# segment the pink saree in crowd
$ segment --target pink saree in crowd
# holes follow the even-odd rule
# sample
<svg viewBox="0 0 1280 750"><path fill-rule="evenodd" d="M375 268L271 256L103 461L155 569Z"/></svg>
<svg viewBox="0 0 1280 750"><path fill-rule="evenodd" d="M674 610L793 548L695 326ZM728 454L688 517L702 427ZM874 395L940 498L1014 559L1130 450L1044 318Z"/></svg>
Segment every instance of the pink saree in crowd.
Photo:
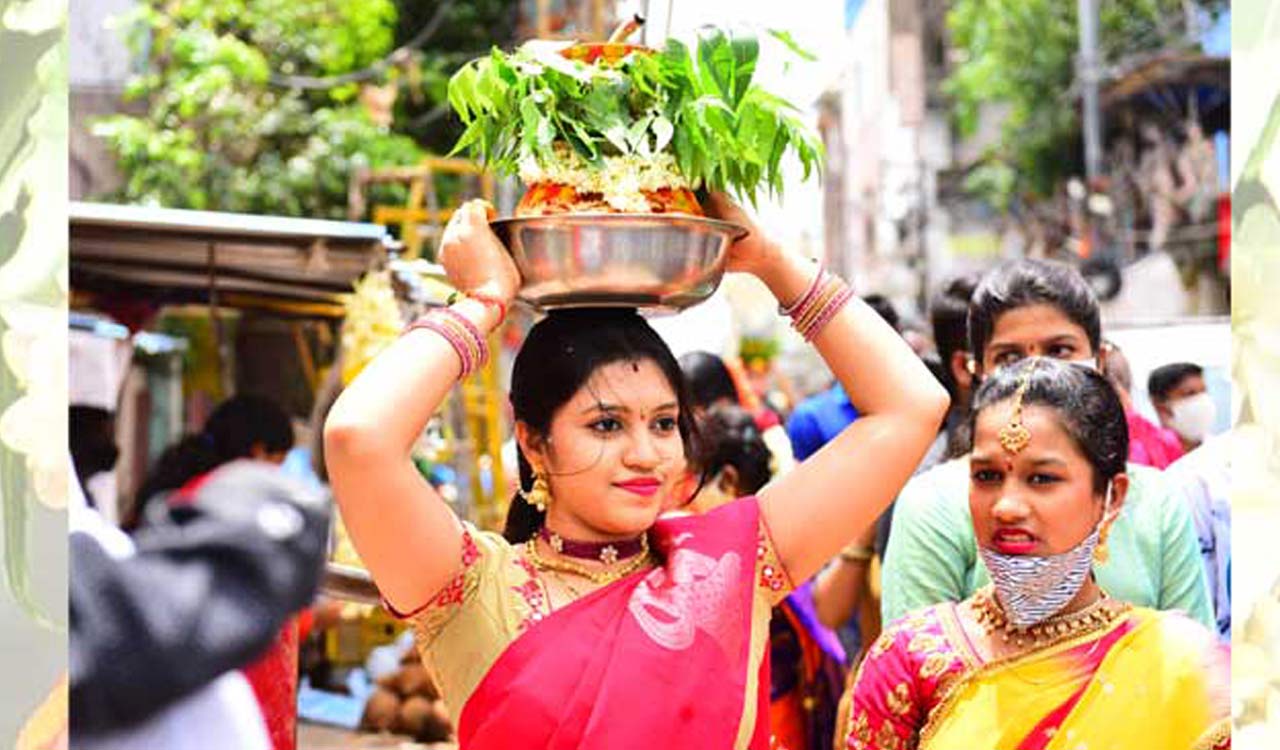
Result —
<svg viewBox="0 0 1280 750"><path fill-rule="evenodd" d="M497 536L467 527L463 569L456 580L412 617L425 662L432 667L455 714L460 746L465 750L514 747L529 748L769 748L767 643L769 611L791 588L774 553L754 498L743 498L705 515L661 519L650 534L663 565L622 579L553 612L547 607L547 591L538 571L514 547Z"/></svg>

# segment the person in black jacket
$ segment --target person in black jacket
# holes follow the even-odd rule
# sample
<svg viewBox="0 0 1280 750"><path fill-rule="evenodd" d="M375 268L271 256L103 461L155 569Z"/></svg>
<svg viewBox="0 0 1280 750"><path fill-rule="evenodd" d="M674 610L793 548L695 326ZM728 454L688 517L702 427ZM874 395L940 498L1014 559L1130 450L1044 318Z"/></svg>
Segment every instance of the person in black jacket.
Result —
<svg viewBox="0 0 1280 750"><path fill-rule="evenodd" d="M73 512L70 551L72 570L69 589L70 635L69 643L70 725L73 739L138 727L227 672L250 662L271 644L288 616L310 603L317 590L326 554L330 507L326 498L286 478L276 467L261 461L237 460L218 468L193 490L189 501L172 507L165 522L142 529L131 539L102 532Z"/></svg>

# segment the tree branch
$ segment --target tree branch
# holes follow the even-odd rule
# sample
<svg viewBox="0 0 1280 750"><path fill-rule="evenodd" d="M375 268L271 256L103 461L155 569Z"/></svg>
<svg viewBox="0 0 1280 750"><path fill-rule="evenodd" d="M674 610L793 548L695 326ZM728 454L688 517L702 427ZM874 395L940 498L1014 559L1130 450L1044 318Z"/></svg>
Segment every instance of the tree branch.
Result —
<svg viewBox="0 0 1280 750"><path fill-rule="evenodd" d="M426 112L410 121L407 127L412 130L423 128L433 124L438 120L445 116L450 110L450 106L448 102L444 101Z"/></svg>
<svg viewBox="0 0 1280 750"><path fill-rule="evenodd" d="M390 67L404 63L413 51L417 50L431 38L443 23L455 0L443 0L432 17L414 37L382 59L362 69L339 75L322 77L271 74L268 79L269 84L283 87L313 90L329 89L339 86L373 79Z"/></svg>

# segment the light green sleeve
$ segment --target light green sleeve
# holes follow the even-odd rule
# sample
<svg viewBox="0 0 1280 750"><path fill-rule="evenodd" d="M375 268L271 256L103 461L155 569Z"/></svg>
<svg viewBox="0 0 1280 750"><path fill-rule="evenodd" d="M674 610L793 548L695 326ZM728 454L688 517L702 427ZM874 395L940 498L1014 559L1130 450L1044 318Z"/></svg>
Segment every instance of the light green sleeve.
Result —
<svg viewBox="0 0 1280 750"><path fill-rule="evenodd" d="M943 602L964 600L968 592L967 582L973 563L972 527L968 519L966 496L962 491L958 497L948 490L952 482L945 481L959 468L959 476L965 476L963 468L952 463L942 465L915 477L904 487L895 505L882 573L882 620L888 623L916 609Z"/></svg>
<svg viewBox="0 0 1280 750"><path fill-rule="evenodd" d="M1200 546L1190 509L1179 495L1171 491L1169 483L1157 475L1154 482L1145 483L1144 491L1153 493L1152 501L1158 499L1162 508L1160 588L1157 608L1163 610L1180 610L1212 630L1216 628Z"/></svg>

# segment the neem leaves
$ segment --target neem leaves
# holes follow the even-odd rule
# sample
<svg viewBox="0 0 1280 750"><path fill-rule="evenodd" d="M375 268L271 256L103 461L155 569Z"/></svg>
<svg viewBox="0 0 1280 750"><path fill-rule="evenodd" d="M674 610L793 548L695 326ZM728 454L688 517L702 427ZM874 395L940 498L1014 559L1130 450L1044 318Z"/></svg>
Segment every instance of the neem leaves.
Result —
<svg viewBox="0 0 1280 750"><path fill-rule="evenodd" d="M799 156L806 178L821 166L823 152L821 144L797 116L794 106L751 83L760 51L755 35L708 25L699 30L694 50L674 38L655 55L631 53L614 66L590 65L561 56L564 45L542 41L529 42L509 54L497 50L462 67L449 81L449 102L467 127L451 153L465 152L503 173L515 173L521 160L532 157L544 163L554 159L553 143L564 142L591 164L605 156L671 154L694 189L731 190L754 203L761 189L776 195L782 190L781 160L789 150ZM812 60L785 32L769 32L799 56Z"/></svg>

